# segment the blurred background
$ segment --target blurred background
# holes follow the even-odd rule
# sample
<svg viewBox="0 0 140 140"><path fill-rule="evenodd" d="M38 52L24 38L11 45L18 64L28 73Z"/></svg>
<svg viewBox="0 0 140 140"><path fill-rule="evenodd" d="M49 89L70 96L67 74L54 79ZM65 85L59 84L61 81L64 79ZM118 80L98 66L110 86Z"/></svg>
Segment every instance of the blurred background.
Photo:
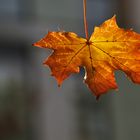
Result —
<svg viewBox="0 0 140 140"><path fill-rule="evenodd" d="M61 88L58 88L55 79L50 76L50 70L42 65L42 61L52 52L50 50L42 49L36 47L32 47L32 44L42 38L49 31L71 31L75 32L80 36L84 37L83 13L82 0L0 0L0 140L127 140L140 139L140 108L140 85L135 85L127 79L123 72L119 71L115 73L118 85L119 85L119 91L114 91L102 96L98 103L87 87L83 83L84 71L82 68L80 73L72 76L64 82ZM94 25L98 26L105 20L112 17L115 13L117 16L117 20L120 27L127 28L131 28L140 33L140 7L140 0L87 0L87 11L89 27L89 32L92 33Z"/></svg>

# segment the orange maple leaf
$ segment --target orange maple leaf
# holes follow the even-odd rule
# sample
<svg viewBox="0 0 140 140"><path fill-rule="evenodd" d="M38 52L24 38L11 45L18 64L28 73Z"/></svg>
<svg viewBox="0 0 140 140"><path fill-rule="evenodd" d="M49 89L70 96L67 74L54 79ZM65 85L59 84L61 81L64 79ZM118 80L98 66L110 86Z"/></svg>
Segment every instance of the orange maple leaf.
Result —
<svg viewBox="0 0 140 140"><path fill-rule="evenodd" d="M51 56L46 60L45 60L44 64L49 66L52 72L52 75L56 78L59 85L61 84L63 80L73 73L79 73L79 67L85 67L85 82L94 94L98 97L102 94L106 93L108 90L117 88L117 86L114 75L114 70L120 70L124 71L127 76L131 78L134 83L140 83L140 35L131 30L126 30L119 28L116 22L116 18L115 16L110 19L106 21L99 27L95 27L94 31L90 38L91 39L86 39L79 37L73 32L50 32L42 39L33 45L35 46L52 49L54 50Z"/></svg>

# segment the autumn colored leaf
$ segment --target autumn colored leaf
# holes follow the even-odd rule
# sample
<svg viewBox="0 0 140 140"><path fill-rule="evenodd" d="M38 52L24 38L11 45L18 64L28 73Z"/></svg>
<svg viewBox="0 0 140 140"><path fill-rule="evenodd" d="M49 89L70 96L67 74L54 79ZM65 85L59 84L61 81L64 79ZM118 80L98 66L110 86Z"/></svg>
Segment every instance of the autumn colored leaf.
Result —
<svg viewBox="0 0 140 140"><path fill-rule="evenodd" d="M44 64L49 66L52 72L52 74L56 79L59 85L68 77L73 73L79 73L79 67L85 67L85 82L94 94L98 97L102 94L106 93L108 90L117 88L117 86L114 75L114 71L118 70L122 70L134 83L140 83L140 35L131 30L126 30L119 28L116 22L116 18L114 15L112 18L106 21L99 27L95 27L90 39L85 39L78 36L72 32L50 32L42 39L33 45L39 47L48 48L54 50L51 56L46 60L45 60Z"/></svg>

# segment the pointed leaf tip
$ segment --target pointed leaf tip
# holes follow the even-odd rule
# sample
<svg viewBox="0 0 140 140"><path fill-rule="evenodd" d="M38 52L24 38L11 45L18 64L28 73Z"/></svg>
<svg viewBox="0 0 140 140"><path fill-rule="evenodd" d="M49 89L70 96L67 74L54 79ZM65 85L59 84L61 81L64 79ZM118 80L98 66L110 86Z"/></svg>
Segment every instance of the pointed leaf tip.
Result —
<svg viewBox="0 0 140 140"><path fill-rule="evenodd" d="M96 97L96 101L99 101L100 97L100 95L97 95Z"/></svg>
<svg viewBox="0 0 140 140"><path fill-rule="evenodd" d="M58 85L59 89L61 86L59 83Z"/></svg>
<svg viewBox="0 0 140 140"><path fill-rule="evenodd" d="M116 20L116 15L114 13L114 15L111 19L115 21L116 23L117 18Z"/></svg>
<svg viewBox="0 0 140 140"><path fill-rule="evenodd" d="M116 14L114 14L112 18L115 19L116 19Z"/></svg>

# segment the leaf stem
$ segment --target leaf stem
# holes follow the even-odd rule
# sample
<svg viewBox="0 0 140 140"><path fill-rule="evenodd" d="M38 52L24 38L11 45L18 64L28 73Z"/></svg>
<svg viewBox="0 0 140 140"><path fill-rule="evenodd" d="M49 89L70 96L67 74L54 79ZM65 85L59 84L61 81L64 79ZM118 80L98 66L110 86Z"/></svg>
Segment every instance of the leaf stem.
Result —
<svg viewBox="0 0 140 140"><path fill-rule="evenodd" d="M84 21L85 35L87 40L89 40L88 35L88 26L87 22L86 9L86 0L83 0L83 4L84 16Z"/></svg>

